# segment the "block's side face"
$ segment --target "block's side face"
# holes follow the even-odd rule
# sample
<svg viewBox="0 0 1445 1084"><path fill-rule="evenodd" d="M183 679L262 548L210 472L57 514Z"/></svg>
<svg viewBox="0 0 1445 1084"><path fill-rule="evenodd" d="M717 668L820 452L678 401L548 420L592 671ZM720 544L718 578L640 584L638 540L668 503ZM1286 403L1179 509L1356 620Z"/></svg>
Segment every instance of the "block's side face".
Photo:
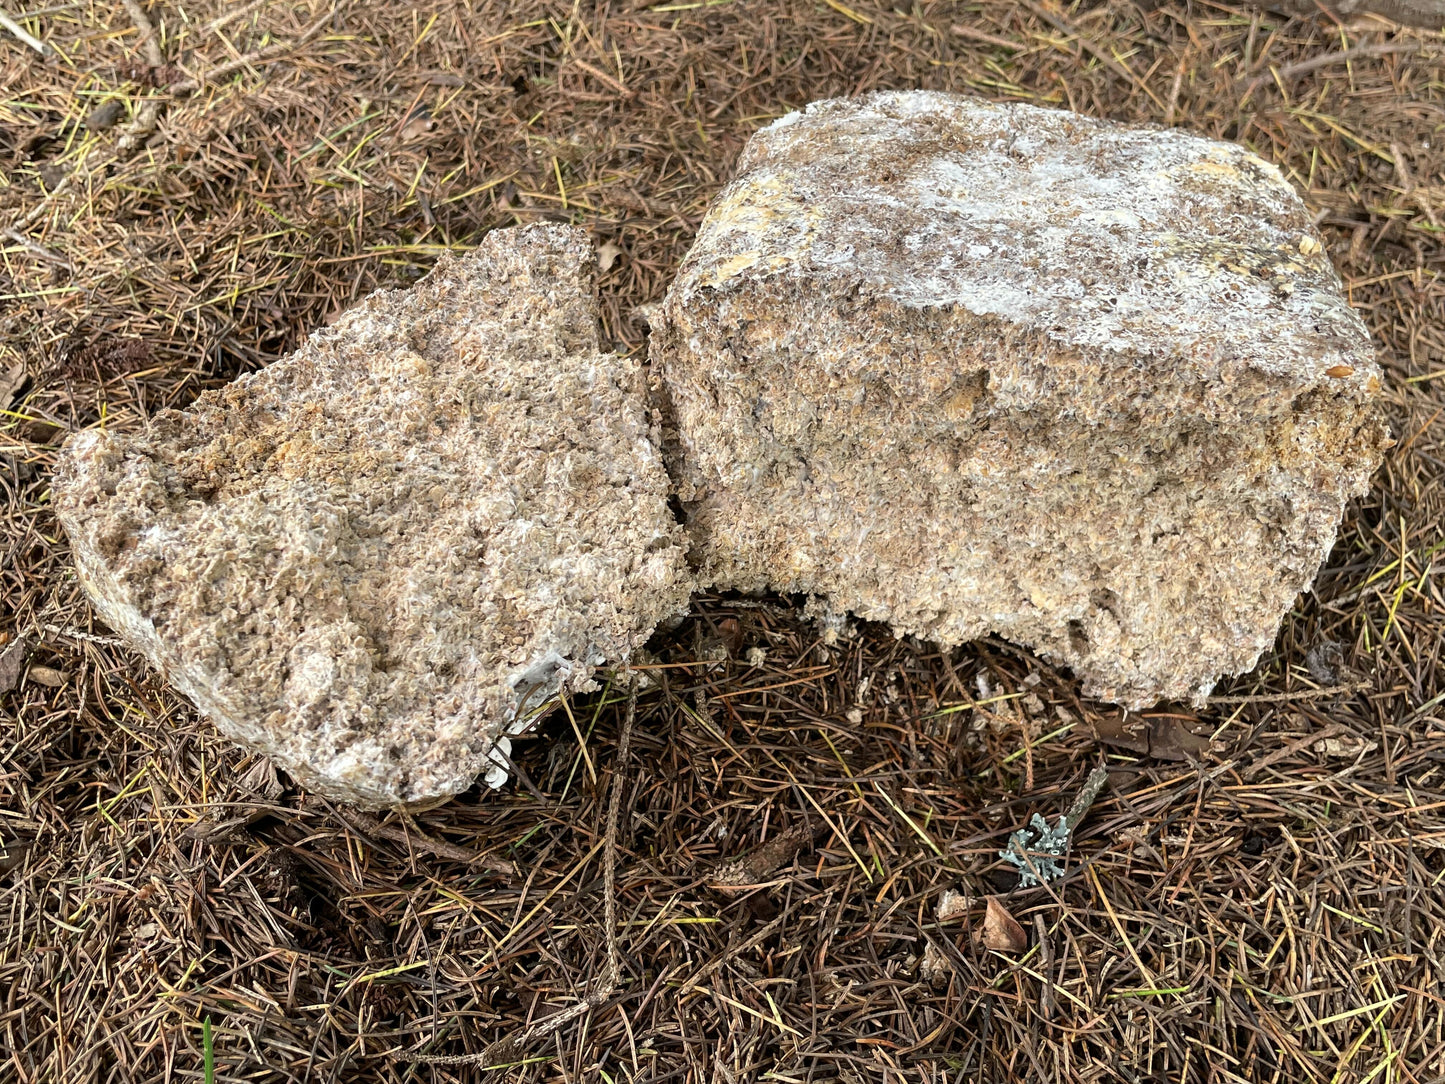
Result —
<svg viewBox="0 0 1445 1084"><path fill-rule="evenodd" d="M919 300L919 283L970 243L967 220L922 254L865 248L859 238L905 237L916 200L876 192L859 202L819 181L815 164L839 152L837 133L809 133L805 116L777 133L767 132L744 154L744 172L718 201L666 302L651 352L679 434L678 478L704 583L816 593L833 605L948 644L996 631L1077 669L1091 694L1134 704L1199 695L1219 674L1247 670L1272 640L1279 620L1327 555L1345 499L1363 490L1386 439L1371 402L1379 376L1359 323L1329 286L1329 264L1284 271L1296 285L1258 310L1236 307L1227 338L1200 320L1140 341L1078 332L1078 311L1056 300L1056 320L1042 321L1021 310L993 311L957 283L983 274L956 261L930 303ZM1134 251L1122 233L1073 279L1135 276ZM1311 354L1276 326L1327 308ZM885 172L862 145L861 185ZM1217 270L1230 289L1255 289L1227 265ZM1176 285L1171 270L1163 284L1135 283L1140 296ZM1292 205L1265 225L1294 230ZM1317 288L1305 309L1287 310L1292 297ZM1036 255L1026 244L1004 255L1023 264Z"/></svg>
<svg viewBox="0 0 1445 1084"><path fill-rule="evenodd" d="M90 580L110 579L154 628L149 654L228 734L266 750L303 778L339 796L374 806L419 800L464 790L487 764L493 742L566 683L585 688L595 664L625 658L657 621L685 606L690 584L659 454L650 438L637 364L598 352L587 244L581 231L533 228L505 232L465 259L447 261L409 294L377 294L288 359L204 398L191 413L160 418L150 434L108 450L106 483L76 454L61 492L78 557L99 522L112 523L113 543L96 553Z"/></svg>
<svg viewBox="0 0 1445 1084"><path fill-rule="evenodd" d="M909 311L883 303L865 320L860 301L839 316L838 301L757 290L654 332L684 450L685 500L702 582L749 590L768 588L826 596L833 606L944 643L960 643L991 631L1031 645L1084 675L1091 693L1132 702L1193 695L1215 675L1249 669L1299 591L1308 586L1330 546L1346 497L1362 491L1384 440L1375 414L1343 392L1296 400L1282 393L1261 426L1224 428L1181 415L1167 424L1124 408L1106 424L1071 420L1065 398L1023 410L1000 406L991 390L991 359L1036 351L1040 367L1077 364L1047 340L965 314ZM852 383L823 375L829 366L783 339L754 336L755 314L775 305L797 316L834 358L868 351L875 327L890 329L889 351L918 356L938 342L956 343L953 376L928 397L898 392L863 368Z"/></svg>

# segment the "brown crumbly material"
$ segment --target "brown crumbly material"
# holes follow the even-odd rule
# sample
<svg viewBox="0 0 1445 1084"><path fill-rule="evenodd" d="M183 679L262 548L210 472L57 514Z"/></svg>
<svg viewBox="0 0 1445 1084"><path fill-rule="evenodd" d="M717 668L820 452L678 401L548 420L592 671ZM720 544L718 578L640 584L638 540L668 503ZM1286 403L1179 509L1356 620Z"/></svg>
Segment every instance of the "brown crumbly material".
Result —
<svg viewBox="0 0 1445 1084"><path fill-rule="evenodd" d="M561 687L587 690L595 666L624 661L659 621L684 609L691 584L676 523L667 506L668 481L649 426L640 365L598 347L591 247L583 231L568 226L493 231L469 256L447 257L413 290L376 293L286 359L203 397L187 412L166 412L142 435L84 432L71 439L55 479L54 498L83 582L101 615L230 737L273 756L308 786L372 808L456 794L485 770L494 784L504 775L489 753Z"/></svg>
<svg viewBox="0 0 1445 1084"><path fill-rule="evenodd" d="M847 611L950 646L994 631L1075 669L1090 695L1140 708L1163 698L1203 698L1221 675L1250 670L1330 550L1346 499L1363 491L1389 440L1374 404L1381 377L1365 327L1349 306L1302 204L1275 168L1239 147L1172 130L1121 126L1064 112L912 91L817 103L758 132L708 215L655 324L650 353L668 421L666 448L704 585L808 593L822 612Z"/></svg>

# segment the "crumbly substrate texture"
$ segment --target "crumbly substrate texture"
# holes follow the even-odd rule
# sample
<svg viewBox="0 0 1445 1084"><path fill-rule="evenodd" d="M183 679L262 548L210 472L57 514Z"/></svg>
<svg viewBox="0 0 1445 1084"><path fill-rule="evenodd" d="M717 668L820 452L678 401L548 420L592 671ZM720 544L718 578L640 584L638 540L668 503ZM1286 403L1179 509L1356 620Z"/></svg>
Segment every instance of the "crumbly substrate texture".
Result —
<svg viewBox="0 0 1445 1084"><path fill-rule="evenodd" d="M623 662L661 620L686 608L691 582L646 402L640 365L599 350L591 251L584 231L569 226L494 231L471 255L444 258L415 289L374 294L290 357L200 398L188 412L165 412L140 436L80 433L67 446L52 492L83 582L100 613L227 735L274 757L303 782L335 797L374 807L419 802L460 792L484 771L495 785L506 775L491 753L559 688L588 689L597 664Z"/></svg>
<svg viewBox="0 0 1445 1084"><path fill-rule="evenodd" d="M914 91L816 103L759 131L709 213L655 323L650 347L656 390L667 418L664 445L704 585L808 593L822 612L846 611L949 646L995 632L1074 669L1090 695L1132 706L1205 696L1220 676L1250 670L1330 550L1346 499L1363 492L1389 438L1374 402L1381 376L1366 329L1350 308L1301 202L1276 169L1240 147L1175 131L1121 126L1064 112Z"/></svg>

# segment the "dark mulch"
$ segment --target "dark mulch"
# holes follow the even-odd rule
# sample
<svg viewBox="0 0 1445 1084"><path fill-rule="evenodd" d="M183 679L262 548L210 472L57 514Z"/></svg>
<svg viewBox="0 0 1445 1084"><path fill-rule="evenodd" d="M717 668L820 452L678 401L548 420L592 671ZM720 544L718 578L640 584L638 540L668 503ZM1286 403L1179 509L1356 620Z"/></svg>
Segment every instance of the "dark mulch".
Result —
<svg viewBox="0 0 1445 1084"><path fill-rule="evenodd" d="M363 0L145 5L156 35L142 42L135 0L36 0L22 24L56 51L46 59L0 30L0 476L5 498L0 640L0 711L0 1081L202 1080L204 1020L212 1023L217 1081L499 1080L475 1067L413 1063L411 1053L466 1054L574 1002L604 967L602 824L610 780L624 789L618 889L622 984L609 1002L520 1053L519 1081L1422 1081L1445 1078L1440 886L1445 866L1440 587L1445 349L1445 69L1440 36L1192 2L898 4L835 0L642 4ZM657 299L748 133L806 100L876 87L963 89L1236 138L1279 165L1317 213L1350 292L1381 344L1397 446L1270 655L1204 711L1165 707L1126 734L1109 707L1081 701L1074 681L1001 642L949 654L863 626L828 641L791 602L699 598L694 619L655 640L629 763L618 773L619 690L571 703L518 749L520 782L415 816L368 819L325 805L220 739L92 618L47 505L47 474L67 430L100 422L122 428L278 356L372 288L412 283L444 248L472 245L490 228L549 217L584 224L611 259L602 281L605 333L621 351L643 346L635 306ZM1058 813L1095 765L1111 782L1080 829L1067 880L1023 892L995 853L1032 812ZM993 893L1023 926L1027 950L994 952L973 937Z"/></svg>

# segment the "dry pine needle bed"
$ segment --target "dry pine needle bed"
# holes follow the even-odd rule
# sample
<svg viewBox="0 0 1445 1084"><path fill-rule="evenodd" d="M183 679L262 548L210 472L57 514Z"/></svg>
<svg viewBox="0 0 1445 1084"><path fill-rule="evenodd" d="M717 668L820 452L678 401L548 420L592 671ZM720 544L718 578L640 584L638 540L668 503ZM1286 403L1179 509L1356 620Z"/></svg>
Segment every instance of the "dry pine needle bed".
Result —
<svg viewBox="0 0 1445 1084"><path fill-rule="evenodd" d="M217 1081L501 1080L474 1065L414 1059L472 1054L593 994L596 1007L503 1052L519 1081L1430 1081L1445 1077L1440 881L1445 874L1445 738L1437 581L1445 398L1445 39L1361 17L1347 24L1209 3L1130 4L782 2L568 3L64 0L10 12L49 56L0 29L0 475L5 497L0 632L0 1081L204 1080L206 1020ZM601 251L604 337L622 352L643 348L638 306L657 301L743 142L760 124L812 99L894 86L949 89L1188 128L1244 143L1281 167L1317 215L1348 288L1380 345L1397 445L1267 659L1200 711L1167 706L1134 720L1080 699L1073 679L1000 642L947 654L864 625L827 638L789 601L701 597L689 622L655 639L624 767L617 756L628 700L621 684L549 715L546 740L517 744L518 782L414 816L368 817L318 801L199 725L193 711L93 622L47 502L48 472L67 430L100 422L120 429L277 357L375 287L413 283L444 249L474 245L487 229L547 218L584 225ZM1065 880L1025 890L996 852L1036 812L1056 818L1098 765L1110 780L1078 830ZM617 795L616 896L605 891L607 813ZM609 997L608 902L621 966Z"/></svg>

